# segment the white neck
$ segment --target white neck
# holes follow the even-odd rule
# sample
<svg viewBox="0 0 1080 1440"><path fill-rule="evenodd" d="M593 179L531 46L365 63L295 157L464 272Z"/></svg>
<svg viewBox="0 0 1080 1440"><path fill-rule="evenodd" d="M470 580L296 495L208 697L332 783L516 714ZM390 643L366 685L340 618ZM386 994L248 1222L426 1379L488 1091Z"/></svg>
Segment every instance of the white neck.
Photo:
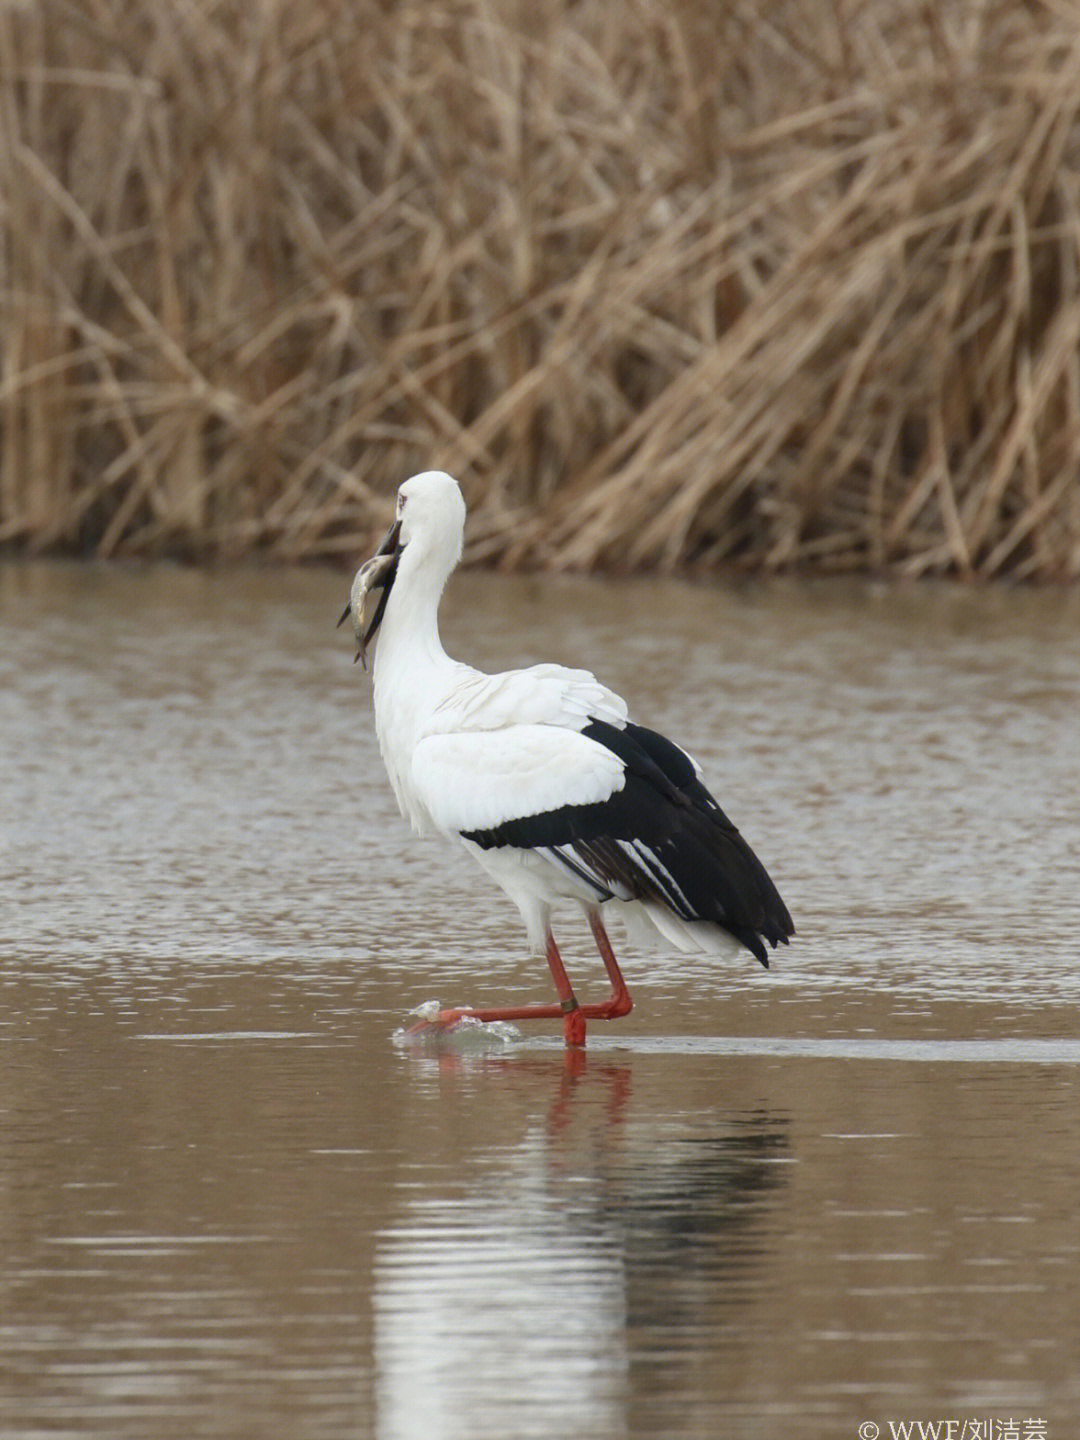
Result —
<svg viewBox="0 0 1080 1440"><path fill-rule="evenodd" d="M416 565L411 546L407 546L402 553L377 640L375 667L376 685L381 671L392 670L406 652L413 663L445 657L438 628L438 609L447 576L436 573L433 567Z"/></svg>
<svg viewBox="0 0 1080 1440"><path fill-rule="evenodd" d="M447 580L458 559L456 550L437 553L417 539L404 547L376 642L374 669L374 694L377 730L391 725L412 744L420 737L416 725L418 711L430 709L431 701L447 688L458 665L444 651L438 627L438 607Z"/></svg>

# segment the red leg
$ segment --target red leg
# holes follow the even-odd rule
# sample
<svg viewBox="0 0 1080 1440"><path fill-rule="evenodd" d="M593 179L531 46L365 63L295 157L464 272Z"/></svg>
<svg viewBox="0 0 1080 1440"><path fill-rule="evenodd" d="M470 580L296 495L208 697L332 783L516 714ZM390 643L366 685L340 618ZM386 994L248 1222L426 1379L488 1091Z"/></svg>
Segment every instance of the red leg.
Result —
<svg viewBox="0 0 1080 1440"><path fill-rule="evenodd" d="M633 1007L633 1002L618 964L598 909L589 908L588 915L591 930L612 987L612 993L608 1001L599 1004L582 1007L587 1018L616 1019L629 1014Z"/></svg>
<svg viewBox="0 0 1080 1440"><path fill-rule="evenodd" d="M486 1023L497 1021L523 1021L563 1018L565 1039L568 1046L583 1047L585 1043L585 1019L575 995L553 935L549 929L546 942L546 957L560 1000L559 1004L538 1004L480 1009L466 1008L442 1010L435 1021L422 1021L411 1028L413 1032L449 1028L466 1017Z"/></svg>
<svg viewBox="0 0 1080 1440"><path fill-rule="evenodd" d="M586 1040L586 1020L591 1019L615 1019L629 1014L633 1004L598 910L590 908L588 912L591 929L612 987L612 995L604 1002L581 1005L577 1000L552 933L547 931L546 957L559 998L559 1004L540 1004L480 1009L468 1008L442 1010L434 1022L423 1021L412 1027L413 1031L449 1028L462 1019L470 1018L486 1023L497 1021L522 1021L563 1018L565 1043L571 1047L584 1047Z"/></svg>

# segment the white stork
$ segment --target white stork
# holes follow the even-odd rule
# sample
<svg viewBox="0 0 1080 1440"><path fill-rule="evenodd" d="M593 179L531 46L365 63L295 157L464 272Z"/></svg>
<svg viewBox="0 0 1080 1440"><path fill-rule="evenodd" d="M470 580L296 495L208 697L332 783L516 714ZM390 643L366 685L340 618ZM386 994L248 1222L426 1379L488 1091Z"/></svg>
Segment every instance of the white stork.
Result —
<svg viewBox="0 0 1080 1440"><path fill-rule="evenodd" d="M535 951L545 953L559 998L558 1004L442 1011L433 1025L443 1029L469 1016L479 1021L563 1018L567 1045L584 1045L587 1019L613 1019L630 1013L632 1002L601 917L602 908L617 911L634 935L684 951L719 954L745 947L767 968L767 944L786 943L794 931L790 915L764 867L702 783L700 766L671 741L628 720L626 703L586 671L546 664L489 676L447 656L439 637L438 610L441 594L462 553L466 509L458 484L447 473L432 471L415 475L400 487L394 524L378 552L358 572L341 622L351 614L361 657L378 630L373 702L380 749L400 808L418 833L436 832L458 840L517 904ZM582 904L613 989L602 1003L579 1004L550 929L551 906L566 898ZM372 618L365 620L365 602L379 593Z"/></svg>

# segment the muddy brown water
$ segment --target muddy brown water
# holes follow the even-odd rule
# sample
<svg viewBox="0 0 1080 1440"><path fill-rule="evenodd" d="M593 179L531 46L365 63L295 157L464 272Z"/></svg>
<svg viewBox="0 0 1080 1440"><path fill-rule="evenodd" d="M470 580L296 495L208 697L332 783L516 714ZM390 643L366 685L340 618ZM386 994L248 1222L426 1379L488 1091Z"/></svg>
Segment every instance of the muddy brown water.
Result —
<svg viewBox="0 0 1080 1440"><path fill-rule="evenodd" d="M772 969L624 951L634 1015L592 1032L585 1059L568 1059L549 1027L512 1041L473 1035L435 1051L395 1039L414 1005L545 998L544 965L527 957L518 919L462 855L411 838L393 803L374 742L369 684L335 625L347 583L332 573L8 564L0 579L0 1436L424 1440L499 1437L851 1437L910 1418L1042 1419L1049 1440L1080 1435L1080 596L1067 592L457 577L445 603L447 648L490 669L551 658L592 668L630 699L634 715L686 744L777 880L800 932ZM583 926L569 913L562 933L580 994L603 989Z"/></svg>

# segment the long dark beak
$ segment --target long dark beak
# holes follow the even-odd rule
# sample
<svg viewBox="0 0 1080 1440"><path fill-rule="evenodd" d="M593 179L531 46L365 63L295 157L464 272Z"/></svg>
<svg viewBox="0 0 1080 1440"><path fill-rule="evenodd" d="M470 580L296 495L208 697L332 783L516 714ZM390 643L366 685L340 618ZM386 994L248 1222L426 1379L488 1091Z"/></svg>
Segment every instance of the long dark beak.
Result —
<svg viewBox="0 0 1080 1440"><path fill-rule="evenodd" d="M396 519L372 558L391 556L393 561L372 585L372 589L382 589L373 617L359 640L358 657L366 663L366 648L374 637L381 623L396 573L398 561L403 548L400 543L401 521ZM339 627L352 614L352 601L350 597L337 623Z"/></svg>

